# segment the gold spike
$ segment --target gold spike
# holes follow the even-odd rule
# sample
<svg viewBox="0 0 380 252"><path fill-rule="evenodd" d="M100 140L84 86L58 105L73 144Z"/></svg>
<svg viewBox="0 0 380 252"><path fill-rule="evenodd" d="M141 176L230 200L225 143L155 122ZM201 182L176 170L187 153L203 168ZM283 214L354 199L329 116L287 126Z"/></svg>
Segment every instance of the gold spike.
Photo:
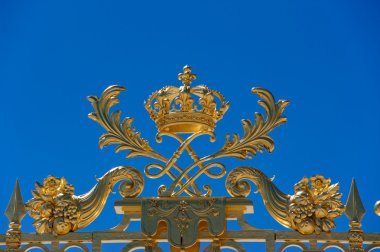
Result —
<svg viewBox="0 0 380 252"><path fill-rule="evenodd" d="M353 177L348 198L346 205L346 209L345 212L350 221L350 229L348 233L349 247L349 252L364 252L363 244L364 240L364 235L363 230L359 227L361 227L361 221L365 213L365 209L362 202L357 188L355 179Z"/></svg>
<svg viewBox="0 0 380 252"><path fill-rule="evenodd" d="M17 178L11 198L8 204L8 206L5 212L5 214L11 224L20 224L21 220L22 220L26 213L25 205L23 201L21 193L18 179Z"/></svg>
<svg viewBox="0 0 380 252"><path fill-rule="evenodd" d="M348 198L346 204L346 208L345 213L352 224L353 223L360 223L365 213L366 212L362 202L357 188L355 179L353 177L352 181Z"/></svg>
<svg viewBox="0 0 380 252"><path fill-rule="evenodd" d="M21 244L21 233L20 229L21 225L21 221L26 213L26 209L22 197L20 190L19 182L17 179L12 195L5 213L9 221L9 229L8 229L5 237L6 249L5 251L19 252Z"/></svg>

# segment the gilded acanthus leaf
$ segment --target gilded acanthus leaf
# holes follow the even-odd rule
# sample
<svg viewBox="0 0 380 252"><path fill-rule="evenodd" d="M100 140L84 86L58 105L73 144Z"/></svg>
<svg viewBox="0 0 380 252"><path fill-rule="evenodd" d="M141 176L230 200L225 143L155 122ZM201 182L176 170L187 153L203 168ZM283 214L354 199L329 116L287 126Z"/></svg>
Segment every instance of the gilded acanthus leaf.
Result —
<svg viewBox="0 0 380 252"><path fill-rule="evenodd" d="M274 142L272 138L267 135L278 126L286 122L287 118L282 115L284 109L289 103L285 100L280 100L276 103L272 94L264 88L255 88L251 91L263 99L258 102L265 110L267 115L266 120L263 115L259 113L255 113L255 125L249 119L242 120L244 134L241 139L238 134L233 134L231 140L229 135L226 136L226 142L221 150L214 154L217 157L224 157L231 156L242 159L249 157L265 150L272 152L274 148Z"/></svg>
<svg viewBox="0 0 380 252"><path fill-rule="evenodd" d="M100 149L111 144L116 144L115 152L126 150L130 151L126 157L129 158L139 156L150 156L153 151L147 140L143 139L140 135L131 125L133 121L133 118L127 117L120 123L121 111L117 110L110 113L110 108L119 103L117 96L120 92L125 90L125 88L120 86L109 86L102 94L100 98L96 96L89 96L88 99L91 103L95 111L89 114L89 118L99 123L107 132L99 138L99 143Z"/></svg>

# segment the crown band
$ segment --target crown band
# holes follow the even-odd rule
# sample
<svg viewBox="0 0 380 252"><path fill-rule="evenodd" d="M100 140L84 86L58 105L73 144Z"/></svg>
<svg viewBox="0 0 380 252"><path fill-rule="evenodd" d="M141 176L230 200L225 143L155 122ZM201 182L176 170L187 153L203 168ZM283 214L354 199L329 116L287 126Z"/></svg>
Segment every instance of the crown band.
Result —
<svg viewBox="0 0 380 252"><path fill-rule="evenodd" d="M216 124L212 117L206 114L198 112L174 112L157 119L156 124L159 132L169 132L186 133L190 133L202 131L214 131Z"/></svg>

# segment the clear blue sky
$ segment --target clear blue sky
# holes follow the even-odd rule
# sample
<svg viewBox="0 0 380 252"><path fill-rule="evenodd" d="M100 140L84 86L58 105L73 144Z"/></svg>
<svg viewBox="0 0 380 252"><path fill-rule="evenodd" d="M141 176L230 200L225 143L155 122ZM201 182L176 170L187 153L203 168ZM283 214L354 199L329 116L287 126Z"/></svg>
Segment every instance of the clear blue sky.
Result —
<svg viewBox="0 0 380 252"><path fill-rule="evenodd" d="M229 170L239 165L251 165L261 169L269 176L276 175L276 183L285 193L293 193L293 185L306 175L322 174L341 184L345 203L351 181L354 176L367 211L363 221L365 231L379 231L380 218L373 213L373 205L380 197L379 182L380 152L380 3L376 1L296 1L88 1L1 1L0 6L0 66L1 108L0 127L1 131L0 162L1 171L0 210L4 211L16 178L19 178L24 199L29 199L36 180L42 181L49 174L63 176L76 187L76 194L86 193L95 183L94 176L100 176L114 166L131 165L141 169L148 160L143 159L125 160L124 153L114 154L112 146L100 151L96 142L103 130L86 116L92 110L86 95L99 95L110 84L121 84L129 90L120 96L123 114L135 118L134 125L152 145L172 151L174 142L168 141L158 144L154 143L155 126L143 107L143 101L154 91L165 85L177 85L176 76L184 64L190 64L198 77L198 81L222 92L231 103L230 110L217 126L218 141L210 146L216 149L222 145L227 132L242 132L241 118L252 118L255 111L263 111L257 104L257 97L249 92L251 87L260 86L271 90L277 99L288 99L291 103L285 112L289 122L271 134L277 145L272 155L264 154L247 161L225 160ZM284 229L268 216L259 195L251 195L255 205L256 214L248 218L256 227ZM107 229L117 224L120 217L114 214L113 203L119 196L112 195L102 215L87 230ZM156 187L162 181L149 181L143 195L156 196ZM217 189L217 195L224 195L223 180L212 182ZM338 221L338 231L347 230L347 220L342 216ZM23 231L32 232L31 218L25 217ZM210 153L210 148L198 143L198 151L205 155ZM0 220L1 233L7 230L7 221L4 215Z"/></svg>

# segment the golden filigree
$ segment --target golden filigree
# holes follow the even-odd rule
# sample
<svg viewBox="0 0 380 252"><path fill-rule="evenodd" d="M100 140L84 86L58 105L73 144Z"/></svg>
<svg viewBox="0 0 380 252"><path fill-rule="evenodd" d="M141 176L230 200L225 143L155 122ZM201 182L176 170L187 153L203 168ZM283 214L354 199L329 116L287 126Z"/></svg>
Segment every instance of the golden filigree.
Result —
<svg viewBox="0 0 380 252"><path fill-rule="evenodd" d="M339 191L339 183L331 185L331 179L326 179L322 176L314 176L309 179L305 177L298 183L294 187L295 195L288 195L280 191L266 175L258 169L251 167L244 166L233 169L229 174L226 181L226 187L230 195L237 197L245 197L249 195L251 189L249 184L246 180L252 181L258 188L263 198L266 207L272 217L285 227L291 228L303 234L307 234L324 232L328 232L335 227L334 219L342 215L344 211L344 206L340 200L342 195Z"/></svg>
<svg viewBox="0 0 380 252"><path fill-rule="evenodd" d="M144 170L146 175L150 178L159 178L164 175L168 175L173 181L169 186L162 185L157 192L160 197L174 197L185 193L191 196L210 196L212 191L209 185L203 185L204 193L194 181L203 174L215 179L223 177L226 172L225 166L219 162L214 162L215 158L232 157L244 159L264 150L273 151L274 142L268 135L274 128L286 122L286 118L282 114L288 102L283 100L276 101L270 92L262 88L258 88L251 90L263 99L258 102L265 110L267 114L266 118L260 113L255 113L255 125L249 120L243 120L244 136L240 139L239 134L234 134L231 141L227 135L223 148L211 155L199 157L189 144L201 135L209 135L211 142L215 141L216 137L213 131L217 121L221 119L230 105L219 92L210 89L204 85L190 87L191 80L196 79L189 66L185 66L184 72L178 76L183 82L183 86L179 87L167 86L152 94L145 103L145 107L156 124L158 131L156 142L162 142L162 136L169 136L179 141L180 145L171 157L167 158L151 148L146 140L142 139L130 126L131 118L126 118L123 123L119 123L120 117L120 111L115 111L108 116L110 108L119 101L116 96L125 89L119 86L112 86L106 89L100 98L94 96L88 97L96 111L88 115L108 131L100 139L100 147L110 144L117 144L116 151L129 150L127 157L146 156L158 160L164 163L152 163L147 165ZM179 166L177 162L185 150L189 153L194 162L183 168ZM181 137L180 133L192 133L186 139ZM194 101L198 97L198 104Z"/></svg>
<svg viewBox="0 0 380 252"><path fill-rule="evenodd" d="M210 177L215 178L222 178L226 172L225 167L222 163L214 162L205 165L205 163L223 157L232 157L244 159L252 154L252 155L256 155L257 151L268 150L270 153L274 147L274 141L268 135L273 129L287 121L282 113L289 102L280 99L277 103L272 94L268 91L262 88L256 88L251 91L257 94L262 98L258 103L263 106L267 114L267 118L265 120L263 115L259 113L255 113L255 125L249 120L243 120L244 134L243 138L239 138L238 134L234 134L232 141L229 140L229 136L227 134L226 142L223 148L215 153L201 158L193 158L194 163L190 165L177 177L169 188L161 191L164 196L178 196L186 188L197 179L200 175L204 173ZM197 165L201 168L175 192L174 191L186 174L193 170ZM220 168L218 174L209 174L212 167ZM215 136L211 139L215 141Z"/></svg>
<svg viewBox="0 0 380 252"><path fill-rule="evenodd" d="M191 135L186 139L184 139L179 135L171 133L166 133L158 134L158 141L161 141L161 136L164 135L169 136L179 141L181 145L176 150L171 158L166 162L165 166L154 163L147 165L145 169L145 174L151 178L158 178L169 172L171 167L173 166L185 150L189 153L194 162L193 164L183 169L179 175L173 179L173 183L168 188L164 185L160 186L157 194L161 197L172 197L180 195L184 191L188 193L189 185L194 189L194 193L190 196L210 196L212 192L210 185L204 185L203 189L207 192L203 193L196 187L195 181L200 175L204 174L211 178L220 178L224 176L226 172L225 166L221 163L216 162L212 162L205 165L199 158L195 152L191 147L190 144L193 140L202 135L210 135L210 140L215 141L215 135L211 132L198 132ZM195 167L200 167L192 176L187 176ZM154 173L151 171L155 169L160 172ZM215 171L211 169L215 167ZM185 183L181 183L185 179ZM174 190L178 187L177 191Z"/></svg>
<svg viewBox="0 0 380 252"><path fill-rule="evenodd" d="M109 112L112 106L116 105L119 101L116 96L121 92L125 90L125 88L120 86L109 86L102 94L99 99L97 96L89 96L88 99L92 104L95 111L89 114L89 117L100 124L107 132L99 138L99 144L100 148L112 144L117 144L115 151L118 152L122 150L128 150L130 151L126 158L131 158L139 156L146 156L158 160L167 164L170 163L177 171L181 172L182 170L174 161L174 163L152 149L146 140L142 138L139 133L135 132L134 128L131 128L131 124L134 118L126 117L121 124L120 119L121 111L112 112L109 116ZM201 195L203 194L199 188L192 182L192 187L193 191L185 187L185 192L190 195ZM166 174L174 181L176 177L174 173L166 169L164 173L160 173L161 175ZM158 164L157 168L163 170L162 165ZM153 178L154 175L147 174L148 176ZM187 174L185 177L188 178Z"/></svg>
<svg viewBox="0 0 380 252"><path fill-rule="evenodd" d="M95 220L102 210L105 204L109 194L116 183L122 180L127 180L120 184L120 192L123 197L136 197L142 192L143 186L143 176L139 171L132 167L118 167L112 169L99 179L97 185L91 189L88 193L78 196L74 196L74 186L70 184L63 178L59 178L52 176L48 176L43 182L43 184L36 182L36 190L32 191L33 198L26 203L26 207L30 216L36 221L33 223L38 234L47 233L53 233L59 235L63 235L75 230L80 229L88 225Z"/></svg>
<svg viewBox="0 0 380 252"><path fill-rule="evenodd" d="M345 207L340 200L339 184L331 184L331 180L319 175L304 178L294 185L294 195L288 195L279 190L270 178L258 169L246 166L233 169L227 177L226 188L233 197L211 197L212 188L206 184L201 190L195 182L202 174L214 179L222 178L227 170L224 164L214 161L218 158L229 157L244 159L249 158L263 151L273 152L274 140L268 135L272 130L287 121L282 114L288 102L283 100L276 101L270 92L261 88L251 90L261 98L259 104L264 107L266 115L256 113L254 122L242 120L244 135L227 136L223 147L213 154L200 157L190 145L201 136L208 136L211 142L217 140L213 130L229 106L221 94L203 85L190 87L191 82L197 78L186 65L183 72L177 76L183 85L179 88L168 86L153 94L145 105L158 129L155 141L160 142L165 135L178 141L179 146L168 159L151 148L146 140L131 126L133 119L128 117L120 122L121 111L109 112L119 101L116 96L125 89L119 86L111 86L99 97L94 96L88 97L95 111L88 116L108 131L99 138L99 147L116 144L116 152L123 150L129 151L127 158L142 156L152 158L159 162L147 164L144 171L148 178L158 178L167 175L174 181L168 186L159 186L158 198L136 198L143 190L144 176L133 167L117 167L106 173L88 193L78 196L74 195L74 187L63 178L49 176L41 184L37 182L33 197L25 205L17 180L12 196L5 213L9 221L9 228L5 234L0 235L1 244L0 251L26 251L35 248L47 251L64 251L76 247L85 250L101 251L104 243L126 241L123 251L142 249L146 251L163 251L159 247L161 242L169 242L170 251L199 251L203 242L210 243L203 251L219 251L224 248L245 252L245 247L237 242L252 242L263 241L267 251L284 250L294 245L305 251L322 251L335 246L343 251L362 252L380 248L380 234L362 232L361 223L365 211L354 179ZM250 181L256 185L270 214L281 224L298 232L260 230L250 225L243 216L253 213L253 202L247 198L251 190ZM88 226L101 212L112 189L119 182L119 194L124 198L114 203L116 213L124 215L120 224L110 230L103 231L68 233ZM312 234L329 233L335 226L335 219L342 215L344 210L350 222L348 234L343 232L306 236ZM25 234L21 232L21 221L26 212L35 219L34 225L38 234ZM141 220L141 232L125 232L131 221ZM181 168L177 163L185 151L193 160ZM242 231L227 230L229 220L236 220ZM375 204L375 212L380 215L380 201ZM181 197L186 193L192 197ZM188 133L185 138L181 133ZM61 238L56 235L67 235Z"/></svg>

